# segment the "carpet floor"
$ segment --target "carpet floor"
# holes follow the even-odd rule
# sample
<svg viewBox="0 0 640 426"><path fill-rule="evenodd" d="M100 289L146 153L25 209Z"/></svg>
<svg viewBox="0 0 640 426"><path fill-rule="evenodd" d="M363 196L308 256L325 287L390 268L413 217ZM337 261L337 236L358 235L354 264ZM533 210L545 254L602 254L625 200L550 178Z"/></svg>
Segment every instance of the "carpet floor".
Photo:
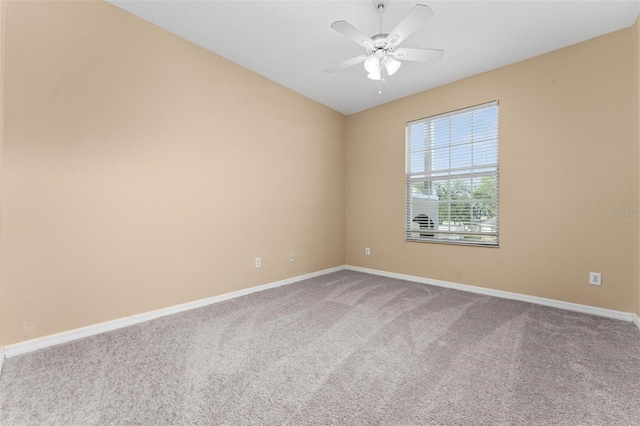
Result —
<svg viewBox="0 0 640 426"><path fill-rule="evenodd" d="M630 323L524 303L349 271L341 271L5 360L0 386L0 425L501 425L640 425L640 331Z"/></svg>

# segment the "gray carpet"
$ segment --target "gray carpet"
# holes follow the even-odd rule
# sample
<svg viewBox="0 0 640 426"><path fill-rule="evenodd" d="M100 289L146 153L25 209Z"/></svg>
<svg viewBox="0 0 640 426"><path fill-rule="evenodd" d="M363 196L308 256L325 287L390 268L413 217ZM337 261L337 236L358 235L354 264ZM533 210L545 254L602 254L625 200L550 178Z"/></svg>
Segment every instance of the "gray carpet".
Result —
<svg viewBox="0 0 640 426"><path fill-rule="evenodd" d="M0 383L0 423L4 425L270 425L275 424L302 425L640 425L640 332L634 324L534 305L348 271L334 273L6 360Z"/></svg>

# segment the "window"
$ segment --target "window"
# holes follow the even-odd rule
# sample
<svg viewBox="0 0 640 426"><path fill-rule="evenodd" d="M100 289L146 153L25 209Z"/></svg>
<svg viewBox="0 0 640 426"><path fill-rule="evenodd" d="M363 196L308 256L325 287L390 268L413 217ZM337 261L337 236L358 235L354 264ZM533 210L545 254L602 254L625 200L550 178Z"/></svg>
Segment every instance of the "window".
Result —
<svg viewBox="0 0 640 426"><path fill-rule="evenodd" d="M498 246L498 102L485 104L407 123L406 130L406 240L418 241Z"/></svg>

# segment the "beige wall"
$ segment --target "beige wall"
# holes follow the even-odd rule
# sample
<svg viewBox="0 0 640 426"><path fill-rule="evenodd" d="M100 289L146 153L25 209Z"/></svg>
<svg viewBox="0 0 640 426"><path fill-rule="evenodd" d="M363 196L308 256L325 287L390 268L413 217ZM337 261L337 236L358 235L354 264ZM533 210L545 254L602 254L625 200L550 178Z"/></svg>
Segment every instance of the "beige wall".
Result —
<svg viewBox="0 0 640 426"><path fill-rule="evenodd" d="M635 160L635 198L635 206L636 212L640 212L640 14L633 27L634 43L634 53L635 65L634 69L635 77L635 152L636 153ZM635 251L634 255L635 273L635 311L636 315L640 316L640 215L637 215L635 223Z"/></svg>
<svg viewBox="0 0 640 426"><path fill-rule="evenodd" d="M2 225L4 266L2 280L6 294L4 340L7 344L216 295L344 264L344 135L345 117L104 2L10 2L7 6L5 65L5 135ZM254 268L255 257L262 257L263 268ZM297 255L294 264L288 261L290 251Z"/></svg>
<svg viewBox="0 0 640 426"><path fill-rule="evenodd" d="M607 210L624 211L634 209L634 116L633 37L631 29L627 29L403 99L348 117L346 151L346 262L352 265L520 293L630 312L633 308L634 220L632 216L606 217ZM498 99L500 104L500 248L489 248L404 242L404 128L405 122ZM602 272L603 287L588 286L589 271ZM371 247L371 256L364 256L364 247Z"/></svg>
<svg viewBox="0 0 640 426"><path fill-rule="evenodd" d="M3 74L4 76L3 60L4 44L3 46L4 36L5 6L6 2L4 0L0 0L0 225L1 225L2 185L2 177L4 169L2 160L3 158L2 153L4 144L3 140L4 134L4 123L3 119L4 115L4 85ZM4 306L5 305L4 290L4 281L2 278L0 273L0 350L4 349L3 330ZM0 272L2 269L2 256L0 251ZM0 245L1 247L2 235L2 228L0 227ZM0 364L3 362L0 359Z"/></svg>

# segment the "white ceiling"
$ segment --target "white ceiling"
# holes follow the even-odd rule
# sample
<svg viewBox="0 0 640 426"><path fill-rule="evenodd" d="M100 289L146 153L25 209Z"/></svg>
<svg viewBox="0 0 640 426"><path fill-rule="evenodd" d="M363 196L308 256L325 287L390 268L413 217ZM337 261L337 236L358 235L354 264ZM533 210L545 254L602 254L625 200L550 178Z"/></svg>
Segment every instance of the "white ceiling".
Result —
<svg viewBox="0 0 640 426"><path fill-rule="evenodd" d="M640 11L640 0L488 1L390 0L383 16L383 30L388 32L396 26L417 3L430 5L435 15L403 43L401 47L436 48L445 50L444 58L434 64L405 62L396 74L388 78L379 95L374 82L368 79L362 64L330 75L322 71L329 65L365 53L363 48L329 27L335 20L346 20L367 35L378 32L378 18L372 0L346 1L331 0L317 1L308 0L206 1L109 0L115 5L282 85L344 114L350 114L451 82L554 50L633 25Z"/></svg>

